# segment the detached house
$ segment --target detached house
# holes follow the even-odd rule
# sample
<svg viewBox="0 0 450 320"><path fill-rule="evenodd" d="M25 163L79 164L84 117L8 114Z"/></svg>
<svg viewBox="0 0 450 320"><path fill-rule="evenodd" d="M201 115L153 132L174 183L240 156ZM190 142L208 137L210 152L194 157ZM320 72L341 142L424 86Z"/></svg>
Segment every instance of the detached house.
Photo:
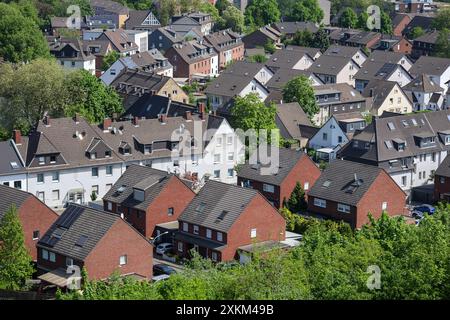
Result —
<svg viewBox="0 0 450 320"><path fill-rule="evenodd" d="M312 66L307 70L314 73L326 84L341 83L347 83L353 87L355 83L354 77L360 68L356 62L352 58L348 57L333 56L327 55L321 55L312 65Z"/></svg>
<svg viewBox="0 0 450 320"><path fill-rule="evenodd" d="M200 31L201 35L206 35L210 34L213 28L214 23L211 14L207 13L199 12L193 12L184 15L178 16L173 16L171 26L178 27L196 28Z"/></svg>
<svg viewBox="0 0 450 320"><path fill-rule="evenodd" d="M312 22L296 21L284 21L282 22L277 22L272 25L272 27L282 34L282 36L286 38L287 39L292 39L297 32L305 31L306 30L314 34L319 30L318 26Z"/></svg>
<svg viewBox="0 0 450 320"><path fill-rule="evenodd" d="M219 63L219 68L223 69L230 64L236 61L244 60L244 44L240 35L234 32L230 29L226 30L222 30L205 36L204 38L206 42L213 46L214 50L218 53Z"/></svg>
<svg viewBox="0 0 450 320"><path fill-rule="evenodd" d="M401 87L406 85L414 79L405 68L400 64L387 62L383 62L367 61L355 75L355 87L358 91L362 92L366 87L369 82L373 80L382 80L396 82Z"/></svg>
<svg viewBox="0 0 450 320"><path fill-rule="evenodd" d="M409 59L407 55L401 52L374 50L370 55L368 59L368 61L372 62L396 64L401 65L406 71L410 70L413 64L413 62Z"/></svg>
<svg viewBox="0 0 450 320"><path fill-rule="evenodd" d="M398 36L402 36L404 30L411 21L412 20L410 16L406 14L397 13L395 16L392 20L393 30L393 35Z"/></svg>
<svg viewBox="0 0 450 320"><path fill-rule="evenodd" d="M274 28L270 26L264 26L243 37L242 41L244 42L246 49L251 48L264 47L268 43L273 43L277 48L281 48L282 44L281 43L281 38L282 34Z"/></svg>
<svg viewBox="0 0 450 320"><path fill-rule="evenodd" d="M153 245L125 221L119 215L74 204L70 204L67 208L39 241L37 245L38 253L38 259L37 263L39 278L46 283L52 284L62 288L71 284L75 279L71 272L65 272L78 266L79 270L85 267L90 279L99 280L107 279L116 271L122 276L130 276L136 278L148 280L152 278Z"/></svg>
<svg viewBox="0 0 450 320"><path fill-rule="evenodd" d="M324 55L336 57L342 57L350 59L352 59L360 68L363 64L367 59L368 58L366 54L362 49L358 47L353 47L336 45L332 45L322 54Z"/></svg>
<svg viewBox="0 0 450 320"><path fill-rule="evenodd" d="M430 80L442 88L447 89L449 80L450 82L450 59L444 58L424 56L421 56L413 65L409 72L412 76L416 77L422 74L425 74L429 76Z"/></svg>
<svg viewBox="0 0 450 320"><path fill-rule="evenodd" d="M17 209L17 213L23 230L25 245L34 262L37 260L37 255L36 244L40 238L44 235L58 217L56 213L39 200L33 195L15 188L9 187L4 185L0 185L0 221L6 212L13 206Z"/></svg>
<svg viewBox="0 0 450 320"><path fill-rule="evenodd" d="M149 35L153 31L161 26L160 22L156 17L151 10L129 10L129 17L125 23L125 29L130 30L139 30L148 31Z"/></svg>
<svg viewBox="0 0 450 320"><path fill-rule="evenodd" d="M435 48L438 37L440 32L435 30L431 32L418 37L413 40L412 56L416 58L418 58L422 56L432 56L435 52Z"/></svg>
<svg viewBox="0 0 450 320"><path fill-rule="evenodd" d="M403 87L405 93L409 94L413 103L413 111L432 110L441 110L444 106L445 94L444 89L439 86L432 81L428 75L422 74L415 79L407 85Z"/></svg>
<svg viewBox="0 0 450 320"><path fill-rule="evenodd" d="M147 238L157 237L155 229L158 224L169 223L177 220L181 213L195 196L194 192L174 174L170 174L164 171L156 170L145 166L131 165L113 186L103 198L104 210L110 212L123 215L124 219L143 235Z"/></svg>
<svg viewBox="0 0 450 320"><path fill-rule="evenodd" d="M283 202L289 198L298 181L305 191L309 190L316 180L320 175L320 170L308 156L304 151L284 148L276 149L278 153L278 165L275 164L274 168L269 168L269 166L261 163L260 159L258 159L258 164L253 164L247 163L240 166L238 173L238 185L258 190L274 206L279 209L283 207ZM271 161L276 161L272 157ZM271 169L271 172L266 172Z"/></svg>
<svg viewBox="0 0 450 320"><path fill-rule="evenodd" d="M438 168L435 173L434 182L434 201L443 201L450 202L450 154L444 160ZM449 134L448 140L449 145L450 143L450 135ZM449 129L448 132L450 134Z"/></svg>
<svg viewBox="0 0 450 320"><path fill-rule="evenodd" d="M175 236L175 246L179 257L189 258L191 250L195 250L203 257L208 258L216 262L224 262L239 259L244 263L241 251L247 252L248 248L257 245L276 246L285 240L285 234L286 222L277 210L256 190L221 183L213 181L208 181L178 218L179 224L179 230Z"/></svg>
<svg viewBox="0 0 450 320"><path fill-rule="evenodd" d="M387 212L391 216L398 215L402 215L406 213L406 194L382 168L354 162L341 160L335 160L324 171L308 193L308 211L318 215L336 220L342 220L348 223L354 228L360 228L365 224L369 223L368 215L369 211L375 219L379 218L383 212Z"/></svg>
<svg viewBox="0 0 450 320"><path fill-rule="evenodd" d="M305 52L298 50L291 50L281 49L283 50L278 50L267 60L266 65L275 72L280 69L284 69L307 70L314 62L314 58L310 56L307 52Z"/></svg>
<svg viewBox="0 0 450 320"><path fill-rule="evenodd" d="M115 1L105 0L90 0L90 5L93 11L93 15L86 17L86 23L89 28L102 28L106 26L113 29L118 28L123 28L125 25L125 23L129 16L129 9L121 4Z"/></svg>
<svg viewBox="0 0 450 320"><path fill-rule="evenodd" d="M77 39L59 38L52 37L48 39L49 43L50 53L53 55L63 68L71 70L78 69L83 69L87 71L93 75L95 75L96 65L96 57L83 47L82 41Z"/></svg>

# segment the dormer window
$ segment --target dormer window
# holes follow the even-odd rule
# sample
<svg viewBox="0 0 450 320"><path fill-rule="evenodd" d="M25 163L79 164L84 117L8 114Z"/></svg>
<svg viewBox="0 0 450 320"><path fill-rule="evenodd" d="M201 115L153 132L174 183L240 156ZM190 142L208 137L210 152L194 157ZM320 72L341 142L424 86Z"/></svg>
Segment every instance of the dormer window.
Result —
<svg viewBox="0 0 450 320"><path fill-rule="evenodd" d="M112 151L108 150L106 151L105 152L105 157L107 158L111 157L111 152Z"/></svg>
<svg viewBox="0 0 450 320"><path fill-rule="evenodd" d="M56 163L56 157L57 156L53 155L51 156L50 157L50 163L53 163L51 164Z"/></svg>
<svg viewBox="0 0 450 320"><path fill-rule="evenodd" d="M95 152L90 154L90 159L96 159L97 158L97 154Z"/></svg>
<svg viewBox="0 0 450 320"><path fill-rule="evenodd" d="M42 157L38 157L38 161L39 165L44 165L45 163L45 157L41 156Z"/></svg>

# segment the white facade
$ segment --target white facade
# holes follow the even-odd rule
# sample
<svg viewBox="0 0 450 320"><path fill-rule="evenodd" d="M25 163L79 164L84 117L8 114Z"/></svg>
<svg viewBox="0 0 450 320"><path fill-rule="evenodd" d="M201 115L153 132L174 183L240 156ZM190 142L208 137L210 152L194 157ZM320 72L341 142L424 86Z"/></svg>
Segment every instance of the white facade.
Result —
<svg viewBox="0 0 450 320"><path fill-rule="evenodd" d="M315 61L308 56L310 55L305 54L293 67L292 69L301 70L305 70L309 68L314 62Z"/></svg>
<svg viewBox="0 0 450 320"><path fill-rule="evenodd" d="M346 135L343 131L334 117L331 117L321 128L309 141L309 147L317 150L323 148L334 148L340 145L345 145L349 141Z"/></svg>
<svg viewBox="0 0 450 320"><path fill-rule="evenodd" d="M126 30L125 30L130 40L131 41L137 44L139 52L143 52L148 51L148 31L147 31Z"/></svg>
<svg viewBox="0 0 450 320"><path fill-rule="evenodd" d="M212 56L210 60L211 70L210 76L213 77L218 76L219 74L219 59L217 54L216 54Z"/></svg>
<svg viewBox="0 0 450 320"><path fill-rule="evenodd" d="M255 75L255 79L259 81L260 83L264 85L272 78L273 74L273 72L265 66Z"/></svg>
<svg viewBox="0 0 450 320"><path fill-rule="evenodd" d="M95 61L95 57L91 58L93 59L87 60L77 60L57 59L59 63L64 69L73 70L83 69L89 72L90 74L95 75L96 64Z"/></svg>
<svg viewBox="0 0 450 320"><path fill-rule="evenodd" d="M27 189L27 174L25 173L20 173L16 174L4 175L0 176L0 184L16 188L20 190L26 191Z"/></svg>
<svg viewBox="0 0 450 320"><path fill-rule="evenodd" d="M391 74L392 75L385 80L389 81L396 82L398 83L400 87L402 87L410 83L413 79L411 75L405 70L399 66L398 66L395 71Z"/></svg>

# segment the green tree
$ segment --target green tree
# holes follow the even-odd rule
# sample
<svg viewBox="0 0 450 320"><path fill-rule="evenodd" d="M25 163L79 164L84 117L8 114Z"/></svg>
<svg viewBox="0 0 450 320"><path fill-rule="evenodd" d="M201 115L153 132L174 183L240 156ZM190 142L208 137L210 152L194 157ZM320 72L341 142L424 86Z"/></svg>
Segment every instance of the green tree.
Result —
<svg viewBox="0 0 450 320"><path fill-rule="evenodd" d="M276 49L276 47L273 41L269 39L264 46L264 48L265 52L271 54L275 53Z"/></svg>
<svg viewBox="0 0 450 320"><path fill-rule="evenodd" d="M381 33L390 35L393 33L393 29L392 22L390 17L386 12L382 11L381 12L381 17L380 15L381 25L381 29L380 31Z"/></svg>
<svg viewBox="0 0 450 320"><path fill-rule="evenodd" d="M324 51L327 50L330 45L330 40L328 35L323 27L321 26L318 31L314 34L311 45L312 47L319 48Z"/></svg>
<svg viewBox="0 0 450 320"><path fill-rule="evenodd" d="M72 97L64 111L66 116L73 116L78 113L87 119L90 123L100 123L105 117L112 117L114 113L121 114L124 110L120 98L113 88L103 85L100 80L85 70L80 70L69 75L69 76L66 80L69 97Z"/></svg>
<svg viewBox="0 0 450 320"><path fill-rule="evenodd" d="M276 109L274 105L266 106L260 99L258 95L254 93L250 93L244 97L236 97L235 102L231 110L233 127L241 129L246 132L249 129L256 129L254 130L265 129L270 130L276 128L275 119Z"/></svg>
<svg viewBox="0 0 450 320"><path fill-rule="evenodd" d="M440 31L439 32L438 39L437 37L435 48L437 57L441 57L446 58L450 58L450 30L445 28Z"/></svg>
<svg viewBox="0 0 450 320"><path fill-rule="evenodd" d="M292 40L292 44L300 46L310 47L313 46L314 40L314 34L308 30L306 28L305 30L297 31L294 35L293 39Z"/></svg>
<svg viewBox="0 0 450 320"><path fill-rule="evenodd" d="M358 29L367 30L367 22L369 18L369 16L367 12L366 11L362 11L360 15L358 16L357 27Z"/></svg>
<svg viewBox="0 0 450 320"><path fill-rule="evenodd" d="M322 11L317 0L297 0L293 8L292 16L291 18L296 21L308 21L318 23L320 23L324 17L323 9Z"/></svg>
<svg viewBox="0 0 450 320"><path fill-rule="evenodd" d="M255 54L257 55L253 55L249 57L248 56L248 61L252 62L261 63L265 63L268 59L265 55L259 54Z"/></svg>
<svg viewBox="0 0 450 320"><path fill-rule="evenodd" d="M23 230L15 205L12 205L4 214L0 221L0 284L10 290L19 290L24 284L26 279L30 279L34 271L32 265L32 259L25 245L25 242Z"/></svg>
<svg viewBox="0 0 450 320"><path fill-rule="evenodd" d="M9 5L4 3L0 3L0 56L7 60L15 63L20 62L27 62L40 57L48 58L50 55L47 43L43 35L35 21L29 17L24 16L20 10L13 5Z"/></svg>
<svg viewBox="0 0 450 320"><path fill-rule="evenodd" d="M222 15L223 11L233 5L227 0L217 0L215 4L215 6L218 10L220 15Z"/></svg>
<svg viewBox="0 0 450 320"><path fill-rule="evenodd" d="M298 212L306 210L307 206L307 204L305 198L305 193L300 183L298 182L297 181L295 187L290 196L290 197L287 202L287 208L292 212L298 213Z"/></svg>
<svg viewBox="0 0 450 320"><path fill-rule="evenodd" d="M245 20L246 24L252 27L257 28L280 21L280 12L276 0L252 0L245 10Z"/></svg>
<svg viewBox="0 0 450 320"><path fill-rule="evenodd" d="M425 31L419 26L415 26L410 32L409 36L411 39L415 39L425 34Z"/></svg>
<svg viewBox="0 0 450 320"><path fill-rule="evenodd" d="M229 6L222 12L223 26L225 28L230 28L235 32L241 33L244 32L245 28L245 21L244 16L240 10L233 6Z"/></svg>
<svg viewBox="0 0 450 320"><path fill-rule="evenodd" d="M205 1L200 4L198 9L199 9L200 12L202 12L211 14L212 18L215 23L222 23L222 20L218 10L214 5L209 2Z"/></svg>
<svg viewBox="0 0 450 320"><path fill-rule="evenodd" d="M283 89L283 99L286 103L293 102L298 102L302 109L308 116L310 118L319 112L319 108L316 102L314 91L312 87L311 82L306 76L302 75L289 80Z"/></svg>
<svg viewBox="0 0 450 320"><path fill-rule="evenodd" d="M347 28L354 28L357 26L358 22L358 18L356 14L352 8L345 8L340 17L339 22L340 27Z"/></svg>
<svg viewBox="0 0 450 320"><path fill-rule="evenodd" d="M106 54L103 60L102 66L102 70L104 71L108 70L111 66L113 64L120 58L120 54L116 51L113 50Z"/></svg>
<svg viewBox="0 0 450 320"><path fill-rule="evenodd" d="M450 8L446 8L444 9L440 9L437 14L432 23L432 27L438 30L449 29L450 29Z"/></svg>

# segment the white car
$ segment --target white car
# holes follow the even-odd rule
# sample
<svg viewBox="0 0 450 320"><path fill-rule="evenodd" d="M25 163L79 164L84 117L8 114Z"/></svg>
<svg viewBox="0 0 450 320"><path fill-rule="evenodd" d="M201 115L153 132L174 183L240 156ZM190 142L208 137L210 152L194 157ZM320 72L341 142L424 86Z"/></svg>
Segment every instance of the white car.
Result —
<svg viewBox="0 0 450 320"><path fill-rule="evenodd" d="M160 243L156 248L156 253L161 255L173 249L173 244L169 243Z"/></svg>

